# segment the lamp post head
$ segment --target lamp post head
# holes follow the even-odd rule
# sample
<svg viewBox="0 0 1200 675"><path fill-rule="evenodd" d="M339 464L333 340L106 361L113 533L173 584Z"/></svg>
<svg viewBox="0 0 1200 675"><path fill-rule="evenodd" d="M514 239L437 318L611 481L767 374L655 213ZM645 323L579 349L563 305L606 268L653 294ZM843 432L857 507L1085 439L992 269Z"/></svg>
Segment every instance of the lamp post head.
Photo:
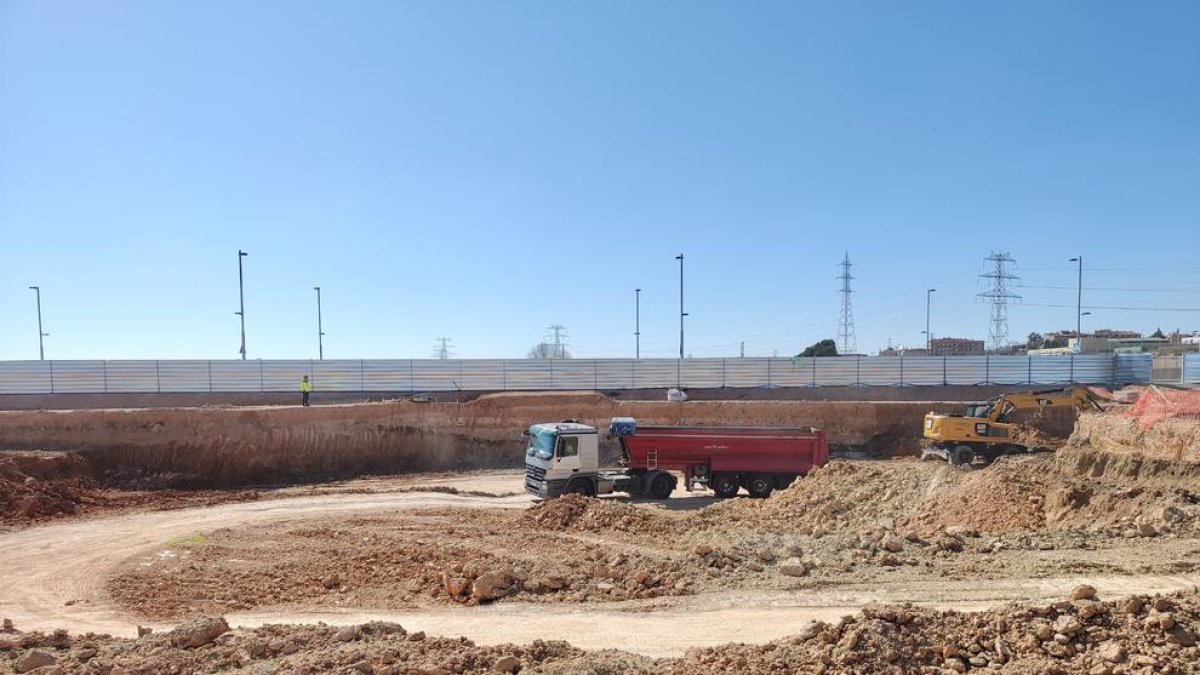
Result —
<svg viewBox="0 0 1200 675"><path fill-rule="evenodd" d="M319 292L321 290L319 286L313 286L314 290Z"/></svg>
<svg viewBox="0 0 1200 675"><path fill-rule="evenodd" d="M1069 258L1069 262L1081 262L1081 257L1074 257L1070 259Z"/></svg>
<svg viewBox="0 0 1200 675"><path fill-rule="evenodd" d="M238 254L240 257L244 257L248 256L248 253L240 250L239 249Z"/></svg>
<svg viewBox="0 0 1200 675"><path fill-rule="evenodd" d="M1086 311L1081 313L1081 316L1088 316L1092 314L1090 311Z"/></svg>
<svg viewBox="0 0 1200 675"><path fill-rule="evenodd" d="M38 286L29 286L28 288L31 290L40 290L40 287Z"/></svg>
<svg viewBox="0 0 1200 675"><path fill-rule="evenodd" d="M931 293L936 291L938 289L933 288L929 288L928 290L927 288L927 293Z"/></svg>
<svg viewBox="0 0 1200 675"><path fill-rule="evenodd" d="M675 255L675 259L682 261L684 259L684 255L682 254L680 254L676 256Z"/></svg>

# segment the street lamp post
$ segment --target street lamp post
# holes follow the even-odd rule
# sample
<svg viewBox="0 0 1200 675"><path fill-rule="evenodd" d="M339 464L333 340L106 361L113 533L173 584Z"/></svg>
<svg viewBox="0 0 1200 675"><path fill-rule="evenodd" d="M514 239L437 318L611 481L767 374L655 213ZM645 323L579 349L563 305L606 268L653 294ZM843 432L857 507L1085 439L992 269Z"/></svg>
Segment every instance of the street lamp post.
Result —
<svg viewBox="0 0 1200 675"><path fill-rule="evenodd" d="M318 285L313 288L316 292L318 320L318 334L319 356L319 360L323 360L323 338L324 334L322 326L321 297L321 289Z"/></svg>
<svg viewBox="0 0 1200 675"><path fill-rule="evenodd" d="M640 359L640 294L642 289L636 287L635 292L635 359Z"/></svg>
<svg viewBox="0 0 1200 675"><path fill-rule="evenodd" d="M40 286L29 286L29 289L34 290L36 295L39 342L39 360L45 360L44 353L44 343L43 338L50 334L43 332L42 314L41 310L40 293Z"/></svg>
<svg viewBox="0 0 1200 675"><path fill-rule="evenodd" d="M927 301L926 324L925 337L926 335L926 355L931 355L930 311L931 305L931 294L937 290L933 288L929 288L927 291Z"/></svg>
<svg viewBox="0 0 1200 675"><path fill-rule="evenodd" d="M1080 348L1082 348L1081 319L1082 314L1081 309L1082 285L1082 268L1083 260L1082 255L1068 260L1071 262L1078 262L1077 304L1077 330L1076 335Z"/></svg>
<svg viewBox="0 0 1200 675"><path fill-rule="evenodd" d="M684 317L689 316L684 310L684 256L682 253L675 258L680 261L680 342L679 355L680 359L684 358Z"/></svg>
<svg viewBox="0 0 1200 675"><path fill-rule="evenodd" d="M244 292L243 269L242 259L248 255L245 251L238 250L238 257L239 283L239 311L235 313L240 316L241 332L241 344L240 349L241 359L245 360L247 356L245 330L244 305Z"/></svg>

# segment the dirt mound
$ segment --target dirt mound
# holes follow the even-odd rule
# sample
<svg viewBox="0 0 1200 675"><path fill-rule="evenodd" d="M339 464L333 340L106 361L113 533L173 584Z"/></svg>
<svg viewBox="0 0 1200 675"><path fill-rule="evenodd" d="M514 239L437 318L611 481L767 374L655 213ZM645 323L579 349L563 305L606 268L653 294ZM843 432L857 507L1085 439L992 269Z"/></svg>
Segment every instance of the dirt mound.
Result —
<svg viewBox="0 0 1200 675"><path fill-rule="evenodd" d="M899 673L915 672L950 673L997 669L1003 672L1108 675L1119 672L1200 673L1200 651L1196 646L1196 634L1200 627L1200 596L1136 597L1112 603L1093 600L1095 589L1080 587L1074 595L1080 599L1062 601L1050 606L1017 607L979 613L938 612L905 606L869 608L836 624L818 623L805 628L798 636L761 646L729 645L693 651L663 669L666 673L700 675L734 672Z"/></svg>
<svg viewBox="0 0 1200 675"><path fill-rule="evenodd" d="M643 534L663 534L672 530L672 519L657 515L645 509L633 505L589 498L578 495L566 495L560 498L543 502L528 509L523 515L523 523L536 528L560 531L619 531Z"/></svg>
<svg viewBox="0 0 1200 675"><path fill-rule="evenodd" d="M135 640L92 635L68 636L63 630L52 634L26 633L0 639L0 672L25 672L18 665L31 654L39 654L37 662L58 668L61 673L127 673L131 675L151 675L161 673L235 671L305 673L374 673L383 675L432 672L475 674L506 672L535 672L559 662L580 662L590 655L563 642L536 641L526 646L505 645L484 647L462 638L437 638L410 632L396 623L376 622L352 626L295 626L271 625L252 630L227 631L194 648L178 645L174 634L154 634ZM599 657L599 662L649 664L650 659L617 654Z"/></svg>
<svg viewBox="0 0 1200 675"><path fill-rule="evenodd" d="M1087 414L1081 416L1068 445L1074 447L1087 447L1114 453L1131 453L1156 458L1185 462L1200 462L1200 422L1189 419L1168 417L1158 418L1150 425L1143 425L1145 418L1113 414ZM1148 391L1138 400L1143 400L1153 393Z"/></svg>
<svg viewBox="0 0 1200 675"><path fill-rule="evenodd" d="M1172 462L1135 461L1131 456L1068 448L1052 456L1004 457L987 469L966 473L960 482L946 490L933 494L909 517L902 519L902 525L926 536L954 526L994 534L1022 531L1077 529L1102 530L1121 537L1146 536L1147 531L1189 533L1200 518L1200 495L1194 479L1200 476L1200 464L1194 473L1177 474L1185 466Z"/></svg>
<svg viewBox="0 0 1200 675"><path fill-rule="evenodd" d="M226 631L224 619L199 619L173 632L131 640L92 635L70 636L65 632L0 634L0 672L23 672L29 664L60 668L63 673L106 672L112 673L221 672L249 669L266 672L457 673L477 674L503 672L558 673L665 673L671 675L714 675L732 672L881 673L960 673L986 669L1012 673L1105 674L1145 672L1200 673L1200 650L1195 646L1200 625L1200 594L1128 598L1117 601L1097 600L1094 587L1080 586L1066 599L1049 605L1017 606L976 613L928 610L909 605L872 607L836 622L798 626L795 636L762 645L730 644L688 651L682 658L656 660L614 651L588 653L561 642L536 641L528 645L479 646L466 639L437 638L407 631L399 624L379 622L344 627L271 625L252 630Z"/></svg>
<svg viewBox="0 0 1200 675"><path fill-rule="evenodd" d="M1046 519L1043 508L1047 487L1044 470L1049 462L1040 459L1031 461L1005 457L984 470L967 473L959 482L945 490L937 492L922 502L916 512L903 519L903 525L927 536L957 526L983 532L996 533L1039 529L1045 525Z"/></svg>
<svg viewBox="0 0 1200 675"><path fill-rule="evenodd" d="M877 463L835 460L796 481L789 487L764 500L731 500L705 509L697 514L698 527L725 528L731 523L763 531L791 532L817 536L836 531L849 531L880 526L891 528L896 520L910 514L929 495L961 480L962 474L943 464L921 463L908 459Z"/></svg>
<svg viewBox="0 0 1200 675"><path fill-rule="evenodd" d="M0 523L21 524L62 515L75 514L89 505L103 500L103 493L90 475L90 468L82 458L71 453L35 452L0 452Z"/></svg>

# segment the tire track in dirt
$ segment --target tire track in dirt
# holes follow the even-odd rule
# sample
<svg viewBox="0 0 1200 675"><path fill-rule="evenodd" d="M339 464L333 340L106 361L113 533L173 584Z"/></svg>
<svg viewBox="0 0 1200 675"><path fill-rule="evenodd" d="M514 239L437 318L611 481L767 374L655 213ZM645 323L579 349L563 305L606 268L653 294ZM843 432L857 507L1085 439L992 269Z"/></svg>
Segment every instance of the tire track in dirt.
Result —
<svg viewBox="0 0 1200 675"><path fill-rule="evenodd" d="M578 605L526 604L511 602L471 608L453 607L390 611L316 608L310 611L264 609L226 614L231 624L250 627L268 623L324 622L350 625L380 618L438 635L465 636L482 644L525 643L535 639L564 639L586 649L619 648L653 656L678 656L687 648L734 641L761 643L796 633L808 621L836 619L871 603L912 602L934 607L977 611L1012 601L1059 600L1084 581L1097 587L1104 598L1190 589L1200 584L1200 575L1168 576L1071 576L991 581L912 580L880 584L855 584L804 591L730 591L672 598ZM132 557L163 549L168 539L228 526L282 522L337 513L375 512L436 507L483 508L526 508L530 501L523 495L498 498L425 492L334 494L242 503L49 525L0 536L0 613L27 631L65 628L75 633L89 631L134 637L139 620L105 598L104 581Z"/></svg>

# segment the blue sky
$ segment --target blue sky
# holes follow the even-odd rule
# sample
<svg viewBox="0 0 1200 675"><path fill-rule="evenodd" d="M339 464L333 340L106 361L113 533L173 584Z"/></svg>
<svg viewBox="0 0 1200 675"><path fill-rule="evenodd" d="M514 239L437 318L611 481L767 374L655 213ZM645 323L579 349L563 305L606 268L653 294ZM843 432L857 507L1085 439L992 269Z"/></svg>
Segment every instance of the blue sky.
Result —
<svg viewBox="0 0 1200 675"><path fill-rule="evenodd" d="M41 285L48 358L237 358L237 249L246 249L247 343L251 359L316 356L315 284L322 287L327 358L428 357L438 336L448 336L461 357L522 357L553 322L567 326L576 356L632 356L634 289L641 287L643 356L673 356L678 349L678 252L686 254L687 352L705 356L789 354L838 330L838 263L846 250L854 263L854 311L859 352L923 342L926 287L934 287L933 334L987 338L989 306L975 297L989 251L1009 251L1018 262L1023 301L1010 307L1011 336L1074 326L1075 255L1085 258L1084 328L1200 328L1200 4L1193 2L104 2L0 1L0 360L38 357L33 285Z"/></svg>

